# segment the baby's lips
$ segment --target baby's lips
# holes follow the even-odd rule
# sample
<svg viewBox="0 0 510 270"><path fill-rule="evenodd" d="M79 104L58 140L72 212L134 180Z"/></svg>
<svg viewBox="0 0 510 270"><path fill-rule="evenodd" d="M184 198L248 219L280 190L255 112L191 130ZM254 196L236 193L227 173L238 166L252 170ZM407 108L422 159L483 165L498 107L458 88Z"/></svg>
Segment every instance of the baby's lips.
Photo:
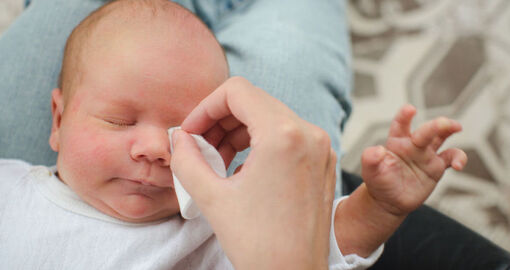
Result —
<svg viewBox="0 0 510 270"><path fill-rule="evenodd" d="M159 188L174 188L173 179L171 172L169 176L165 176L165 178L160 180L156 179L149 179L141 177L140 178L136 177L130 178L132 177L126 178L120 178L138 183L145 186L149 186ZM167 178L170 177L170 179Z"/></svg>
<svg viewBox="0 0 510 270"><path fill-rule="evenodd" d="M160 186L151 181L150 181L143 179L134 178L132 179L127 179L127 180L141 184L147 186L160 187Z"/></svg>

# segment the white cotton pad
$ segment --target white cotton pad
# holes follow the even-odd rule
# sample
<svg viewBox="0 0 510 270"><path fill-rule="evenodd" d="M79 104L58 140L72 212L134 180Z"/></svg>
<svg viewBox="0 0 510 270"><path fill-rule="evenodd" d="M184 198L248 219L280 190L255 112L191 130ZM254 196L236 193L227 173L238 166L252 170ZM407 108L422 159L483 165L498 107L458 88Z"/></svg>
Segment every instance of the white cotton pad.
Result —
<svg viewBox="0 0 510 270"><path fill-rule="evenodd" d="M190 134L195 140L204 158L215 172L221 177L226 177L226 170L225 165L218 151L203 138L202 136L198 135ZM200 213L198 208L191 197L186 191L181 184L177 177L172 172L173 176L174 186L180 208L181 216L186 219L192 219L198 217ZM169 140L170 140L171 152L173 153L172 139L172 135L175 130L180 129L180 127L173 127L168 130Z"/></svg>

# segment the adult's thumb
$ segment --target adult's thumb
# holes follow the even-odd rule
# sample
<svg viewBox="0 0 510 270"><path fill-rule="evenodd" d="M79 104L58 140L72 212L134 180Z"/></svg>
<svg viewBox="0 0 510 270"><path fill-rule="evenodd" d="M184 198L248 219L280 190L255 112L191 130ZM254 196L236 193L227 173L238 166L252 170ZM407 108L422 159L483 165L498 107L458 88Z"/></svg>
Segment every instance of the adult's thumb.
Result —
<svg viewBox="0 0 510 270"><path fill-rule="evenodd" d="M175 130L172 135L172 149L171 162L170 164L172 171L179 180L184 188L199 205L204 201L210 201L210 196L216 193L219 177L210 165L208 164L194 138L189 134L182 130Z"/></svg>

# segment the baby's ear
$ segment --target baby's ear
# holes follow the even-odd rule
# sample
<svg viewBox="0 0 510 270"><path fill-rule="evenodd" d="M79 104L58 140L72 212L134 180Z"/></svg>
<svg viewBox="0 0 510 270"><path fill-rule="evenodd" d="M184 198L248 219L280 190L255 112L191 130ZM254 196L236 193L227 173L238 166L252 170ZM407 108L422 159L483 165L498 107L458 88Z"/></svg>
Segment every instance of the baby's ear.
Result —
<svg viewBox="0 0 510 270"><path fill-rule="evenodd" d="M53 120L52 121L52 127L50 136L49 141L50 146L54 151L59 152L59 134L62 116L63 111L64 107L63 97L61 89L55 88L52 92L52 104L51 104Z"/></svg>

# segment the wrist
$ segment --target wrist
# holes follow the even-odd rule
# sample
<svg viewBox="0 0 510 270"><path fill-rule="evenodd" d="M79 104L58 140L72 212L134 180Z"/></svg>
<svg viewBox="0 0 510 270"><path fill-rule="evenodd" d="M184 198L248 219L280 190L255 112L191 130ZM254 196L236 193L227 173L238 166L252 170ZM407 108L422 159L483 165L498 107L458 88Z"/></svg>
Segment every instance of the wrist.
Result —
<svg viewBox="0 0 510 270"><path fill-rule="evenodd" d="M382 244L388 239L408 215L397 215L389 211L370 195L365 185L366 184L362 184L347 198L340 202L335 212L334 223L335 234L339 248L344 255L351 254L356 254L363 257L367 257L371 254Z"/></svg>
<svg viewBox="0 0 510 270"><path fill-rule="evenodd" d="M369 222L369 224L373 224L379 228L386 226L393 228L395 224L399 224L407 217L407 213L400 211L388 204L380 201L375 198L370 193L366 185L363 182L353 193L350 197L352 197L352 203L356 203L360 205L359 211L365 213L362 217L365 222Z"/></svg>

